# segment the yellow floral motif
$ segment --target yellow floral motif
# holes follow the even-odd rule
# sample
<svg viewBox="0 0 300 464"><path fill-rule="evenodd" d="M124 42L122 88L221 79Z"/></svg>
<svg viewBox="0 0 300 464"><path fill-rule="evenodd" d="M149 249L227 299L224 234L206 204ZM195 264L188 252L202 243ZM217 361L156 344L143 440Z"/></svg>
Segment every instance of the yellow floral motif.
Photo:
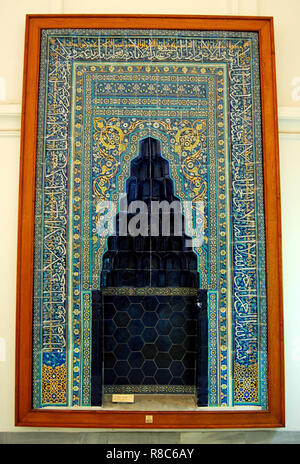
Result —
<svg viewBox="0 0 300 464"><path fill-rule="evenodd" d="M205 139L206 123L206 119L198 119L192 123L187 120L181 121L181 128L171 125L170 121L152 120L153 127L162 129L173 137L173 151L179 155L179 162L184 176L190 182L191 190L194 194L192 200L194 204L199 201L204 201L207 189L207 185L201 174L201 159L203 151L203 142ZM120 170L121 162L120 164L121 156L128 147L128 143L125 139L125 135L120 126L120 121L116 118L112 118L107 121L101 117L94 119L94 144L99 156L99 172L93 184L93 190L97 200L107 200L109 191L111 187L111 183ZM137 120L131 122L127 130L127 135L131 134L138 130L144 128L144 120ZM206 218L203 216L203 229L206 229ZM100 212L98 211L97 218Z"/></svg>
<svg viewBox="0 0 300 464"><path fill-rule="evenodd" d="M94 182L94 192L97 198L103 200L107 199L105 195L108 190L110 185L109 181L118 173L120 165L120 157L123 152L127 148L127 144L124 140L124 134L118 125L118 120L115 118L110 119L107 123L103 118L96 118L94 122L94 127L95 131L94 138L95 145L101 155L100 174ZM109 150L116 150L117 154L111 154Z"/></svg>
<svg viewBox="0 0 300 464"><path fill-rule="evenodd" d="M51 366L43 365L42 370L42 404L66 404L67 378L66 364L63 364L54 368Z"/></svg>
<svg viewBox="0 0 300 464"><path fill-rule="evenodd" d="M204 200L207 188L206 182L202 178L199 171L201 158L203 147L201 140L201 137L206 129L206 120L197 120L192 124L188 121L184 121L186 126L178 131L175 137L176 142L175 151L179 154L181 167L182 166L185 177L190 180L192 187L191 188L195 195L192 201L199 201Z"/></svg>
<svg viewBox="0 0 300 464"><path fill-rule="evenodd" d="M235 362L234 367L235 398L234 399L235 403L246 403L244 402L258 403L258 366L256 363L248 366L249 367L236 363Z"/></svg>

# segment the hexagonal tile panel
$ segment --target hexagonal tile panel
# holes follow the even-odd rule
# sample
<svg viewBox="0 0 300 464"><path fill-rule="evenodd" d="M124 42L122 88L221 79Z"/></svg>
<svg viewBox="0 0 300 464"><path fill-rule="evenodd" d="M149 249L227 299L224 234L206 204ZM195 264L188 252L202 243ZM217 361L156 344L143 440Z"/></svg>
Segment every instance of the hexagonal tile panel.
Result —
<svg viewBox="0 0 300 464"><path fill-rule="evenodd" d="M130 304L130 301L128 297L124 295L119 295L114 297L114 305L118 312L119 311L127 311Z"/></svg>
<svg viewBox="0 0 300 464"><path fill-rule="evenodd" d="M111 303L107 303L105 306L104 311L104 319L111 319L115 316L116 312L116 310L115 306Z"/></svg>
<svg viewBox="0 0 300 464"><path fill-rule="evenodd" d="M184 380L186 385L192 385L196 383L196 379L195 376L196 374L195 369L186 369L183 375Z"/></svg>
<svg viewBox="0 0 300 464"><path fill-rule="evenodd" d="M144 377L144 376L142 372L140 369L131 369L131 370L129 373L129 379L131 383L131 384L136 385L140 385Z"/></svg>
<svg viewBox="0 0 300 464"><path fill-rule="evenodd" d="M170 355L173 360L181 360L183 357L185 353L185 350L183 346L181 345L179 345L173 344L169 352Z"/></svg>
<svg viewBox="0 0 300 464"><path fill-rule="evenodd" d="M154 359L158 351L157 347L153 344L145 344L143 348L142 347L142 352L146 360L147 359Z"/></svg>
<svg viewBox="0 0 300 464"><path fill-rule="evenodd" d="M148 311L150 312L145 312L142 318L142 321L145 327L154 327L158 320L158 318L157 314L153 311Z"/></svg>
<svg viewBox="0 0 300 464"><path fill-rule="evenodd" d="M183 358L182 361L186 369L191 368L193 368L192 369L196 367L195 364L195 358L194 353L186 353Z"/></svg>
<svg viewBox="0 0 300 464"><path fill-rule="evenodd" d="M154 311L158 305L158 300L156 296L145 296L142 303L145 310L150 311Z"/></svg>
<svg viewBox="0 0 300 464"><path fill-rule="evenodd" d="M108 352L110 353L106 353L104 357L104 364L106 368L113 368L117 360L114 354L115 353Z"/></svg>
<svg viewBox="0 0 300 464"><path fill-rule="evenodd" d="M171 371L170 373L169 369L158 369L154 377L157 383L158 384L160 385L169 384L171 380L172 376Z"/></svg>
<svg viewBox="0 0 300 464"><path fill-rule="evenodd" d="M171 372L173 377L178 377L182 376L182 375L184 371L184 366L182 362L180 361L172 361L171 365L170 366L170 372Z"/></svg>
<svg viewBox="0 0 300 464"><path fill-rule="evenodd" d="M184 310L186 305L186 301L184 297L183 296L175 295L177 296L173 296L170 302L170 305L173 311L177 311Z"/></svg>
<svg viewBox="0 0 300 464"><path fill-rule="evenodd" d="M170 338L174 344L178 344L183 343L183 342L185 338L185 334L184 329L176 327L178 328L173 328L169 336L170 336Z"/></svg>
<svg viewBox="0 0 300 464"><path fill-rule="evenodd" d="M114 352L115 356L118 360L126 360L129 356L131 351L128 345L129 344L122 343L117 346Z"/></svg>
<svg viewBox="0 0 300 464"><path fill-rule="evenodd" d="M118 375L116 383L119 385L128 385L130 384L129 379L129 377L128 376L124 377L119 377Z"/></svg>
<svg viewBox="0 0 300 464"><path fill-rule="evenodd" d="M170 380L170 385L184 385L186 384L184 379L181 375L181 377L172 377L171 382Z"/></svg>
<svg viewBox="0 0 300 464"><path fill-rule="evenodd" d="M140 335L136 335L129 338L128 345L131 351L140 351L144 345L144 342Z"/></svg>
<svg viewBox="0 0 300 464"><path fill-rule="evenodd" d="M172 314L172 310L169 304L165 303L161 303L157 309L157 314L160 319L166 319L170 318L171 314Z"/></svg>
<svg viewBox="0 0 300 464"><path fill-rule="evenodd" d="M153 360L146 360L143 365L142 368L143 372L146 373L147 376L153 377L155 373L157 370L157 366Z"/></svg>
<svg viewBox="0 0 300 464"><path fill-rule="evenodd" d="M171 358L169 354L167 353L163 353L159 352L155 358L155 362L158 368L167 368L170 366L171 362Z"/></svg>
<svg viewBox="0 0 300 464"><path fill-rule="evenodd" d="M169 334L172 328L172 325L170 321L166 319L161 319L157 322L156 327L156 329L158 333L162 335L166 335Z"/></svg>
<svg viewBox="0 0 300 464"><path fill-rule="evenodd" d="M115 371L117 377L123 376L121 377L127 377L130 370L130 366L128 362L124 360L121 360L117 361L114 367L114 371Z"/></svg>
<svg viewBox="0 0 300 464"><path fill-rule="evenodd" d="M107 335L112 335L116 329L116 326L113 320L104 320L104 334Z"/></svg>
<svg viewBox="0 0 300 464"><path fill-rule="evenodd" d="M156 385L157 383L155 378L153 377L144 377L143 382L144 385Z"/></svg>
<svg viewBox="0 0 300 464"><path fill-rule="evenodd" d="M127 328L118 328L114 331L113 336L117 343L126 343L128 340L130 335L129 334L129 330L128 332Z"/></svg>
<svg viewBox="0 0 300 464"><path fill-rule="evenodd" d="M117 344L116 340L111 336L107 337L104 337L104 351L106 352L110 352L114 350Z"/></svg>
<svg viewBox="0 0 300 464"><path fill-rule="evenodd" d="M185 350L189 352L196 352L197 345L196 342L196 337L194 336L186 336L183 345Z"/></svg>
<svg viewBox="0 0 300 464"><path fill-rule="evenodd" d="M118 311L114 317L113 319L117 327L126 327L128 324L130 319L127 313L126 312L122 312Z"/></svg>
<svg viewBox="0 0 300 464"><path fill-rule="evenodd" d="M182 327L184 326L185 318L184 314L179 312L174 312L176 313L173 313L170 319L171 322L174 327Z"/></svg>
<svg viewBox="0 0 300 464"><path fill-rule="evenodd" d="M129 333L133 335L137 335L141 334L144 328L142 321L138 320L131 320L128 326Z"/></svg>
<svg viewBox="0 0 300 464"><path fill-rule="evenodd" d="M111 385L115 384L117 380L117 377L115 371L112 369L108 369L107 367L104 371L104 384Z"/></svg>
<svg viewBox="0 0 300 464"><path fill-rule="evenodd" d="M104 382L109 385L190 385L194 384L195 378L196 340L197 326L194 297L172 296L120 296L107 296L107 307L104 311L105 320L104 325Z"/></svg>
<svg viewBox="0 0 300 464"><path fill-rule="evenodd" d="M143 340L147 343L152 343L157 339L158 335L156 330L154 329L156 328L148 327L150 328L145 328L143 332L142 333Z"/></svg>
<svg viewBox="0 0 300 464"><path fill-rule="evenodd" d="M143 365L144 361L144 358L141 352L135 352L131 353L128 359L129 364L131 368L139 368Z"/></svg>
<svg viewBox="0 0 300 464"><path fill-rule="evenodd" d="M138 303L134 303L129 306L128 313L131 319L138 319L142 317L144 310L142 305Z"/></svg>
<svg viewBox="0 0 300 464"><path fill-rule="evenodd" d="M156 345L159 351L166 352L168 352L172 345L172 343L169 337L165 335L162 335L157 338Z"/></svg>

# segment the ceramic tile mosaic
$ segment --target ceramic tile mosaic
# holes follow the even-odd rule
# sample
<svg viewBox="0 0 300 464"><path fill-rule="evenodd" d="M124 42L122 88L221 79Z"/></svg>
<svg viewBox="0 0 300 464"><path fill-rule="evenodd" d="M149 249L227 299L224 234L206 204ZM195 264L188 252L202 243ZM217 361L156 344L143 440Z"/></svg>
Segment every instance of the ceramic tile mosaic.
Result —
<svg viewBox="0 0 300 464"><path fill-rule="evenodd" d="M209 31L51 29L42 31L36 185L34 288L33 407L58 406L68 407L101 405L103 395L110 393L177 394L182 395L194 393L200 407L267 407L265 246L258 37L256 33ZM122 199L126 193L128 202L178 201L181 205L190 204L192 221L201 238L199 243L187 231L178 236L172 226L168 237L162 233L162 217L156 234L151 231L138 236L122 235L120 226L133 218L130 212L122 223ZM115 220L116 230L104 235L100 227L101 207L106 201L114 206L105 215ZM189 213L182 209L181 224L185 223Z"/></svg>

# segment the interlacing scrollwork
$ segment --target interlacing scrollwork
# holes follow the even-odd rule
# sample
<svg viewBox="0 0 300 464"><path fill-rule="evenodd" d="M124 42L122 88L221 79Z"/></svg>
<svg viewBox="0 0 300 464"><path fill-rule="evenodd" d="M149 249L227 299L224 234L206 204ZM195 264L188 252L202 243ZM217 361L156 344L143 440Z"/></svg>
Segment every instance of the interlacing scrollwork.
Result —
<svg viewBox="0 0 300 464"><path fill-rule="evenodd" d="M207 184L200 173L202 167L203 145L202 141L205 137L206 125L206 121L204 120L197 120L192 123L189 121L182 121L182 128L178 130L175 136L176 143L175 148L175 152L179 154L180 162L185 177L191 182L192 186L191 188L194 193L194 197L192 199L194 202L204 200L207 189Z"/></svg>
<svg viewBox="0 0 300 464"><path fill-rule="evenodd" d="M170 121L154 120L151 121L151 127L158 128L170 135L171 152L178 154L178 162L181 167L184 178L190 185L192 208L195 209L197 202L206 200L207 182L204 175L200 175L203 168L203 156L205 156L205 149L203 145L206 140L206 134L207 124L205 119L198 119L192 123L187 120L183 120L176 126L172 125ZM128 147L128 141L125 136L125 132L120 119L111 117L108 121L103 118L94 118L93 128L94 158L97 164L97 168L98 172L93 182L93 190L98 206L100 201L104 201L108 199L111 183L119 172L121 167L121 157ZM136 120L130 122L126 131L127 135L134 133L144 126L145 120ZM202 229L201 233L204 235L204 230L207 222L204 213L201 219ZM102 211L98 210L97 218Z"/></svg>
<svg viewBox="0 0 300 464"><path fill-rule="evenodd" d="M102 118L94 118L94 131L93 136L94 146L96 150L94 157L98 160L99 172L93 184L93 191L97 198L97 200L107 200L106 194L110 188L110 182L117 174L120 168L120 159L121 155L126 149L128 144L124 140L124 134L118 125L120 124L117 118L112 118L108 121L106 121Z"/></svg>

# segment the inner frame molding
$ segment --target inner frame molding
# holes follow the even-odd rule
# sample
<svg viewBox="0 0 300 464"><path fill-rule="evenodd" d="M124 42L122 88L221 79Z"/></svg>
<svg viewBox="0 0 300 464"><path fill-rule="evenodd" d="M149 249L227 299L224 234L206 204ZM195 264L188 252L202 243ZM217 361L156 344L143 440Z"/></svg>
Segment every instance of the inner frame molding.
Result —
<svg viewBox="0 0 300 464"><path fill-rule="evenodd" d="M51 16L27 15L21 143L17 312L16 425L138 428L277 427L284 425L283 340L278 142L273 27L272 18L205 17L175 16ZM161 141L162 156L169 160L170 171L177 194L181 200L203 200L204 245L194 249L198 256L200 287L207 290L208 338L208 401L206 406L187 411L151 411L154 423L145 423L145 411L106 410L91 407L91 321L92 293L101 287L100 272L107 243L95 233L97 199L107 199L117 202L128 178L130 162L137 156L138 142L146 137L153 137ZM114 295L124 294L128 285L121 285Z"/></svg>

